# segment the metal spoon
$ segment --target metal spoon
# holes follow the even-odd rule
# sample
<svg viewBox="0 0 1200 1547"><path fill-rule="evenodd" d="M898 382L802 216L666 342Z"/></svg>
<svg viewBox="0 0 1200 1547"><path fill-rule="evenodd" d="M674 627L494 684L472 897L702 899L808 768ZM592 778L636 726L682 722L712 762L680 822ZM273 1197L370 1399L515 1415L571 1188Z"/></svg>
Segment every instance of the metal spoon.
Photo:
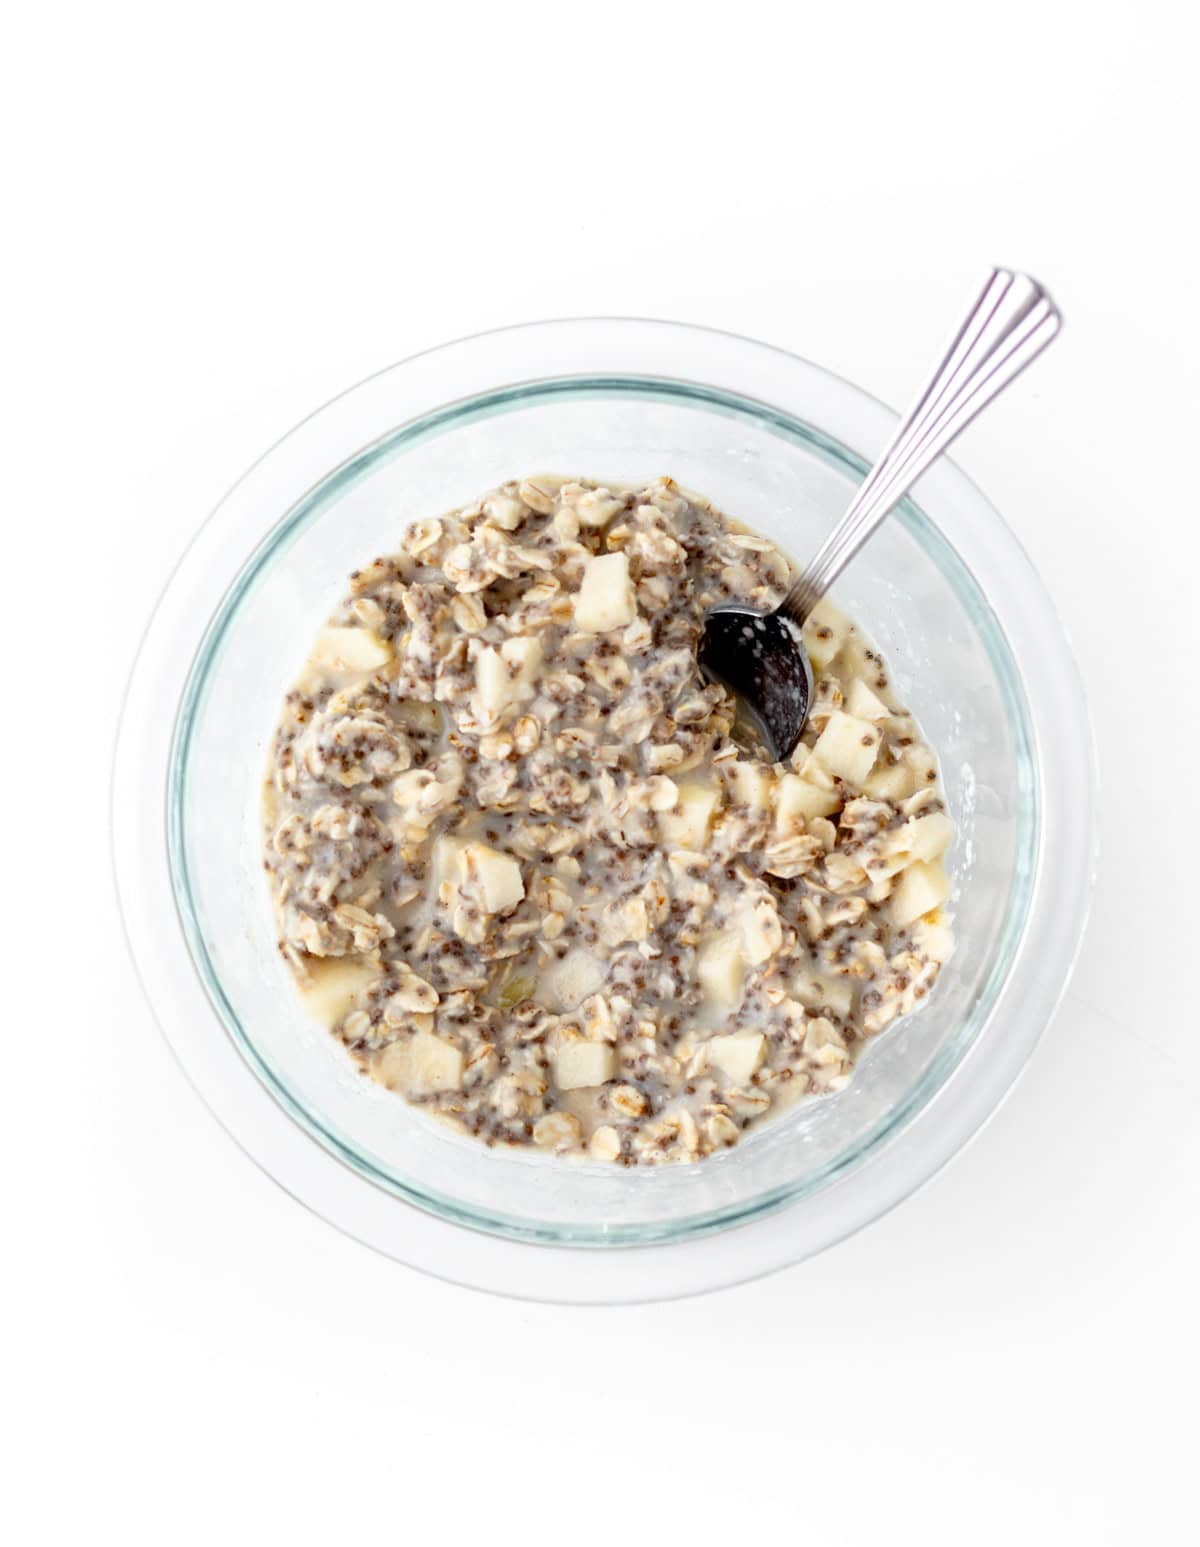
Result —
<svg viewBox="0 0 1200 1547"><path fill-rule="evenodd" d="M914 483L976 415L1046 347L1061 329L1061 315L1043 287L1027 275L996 267L928 383L857 492L843 518L773 613L763 613L739 603L722 604L708 611L698 648L701 670L739 696L775 761L785 761L799 741L813 694L813 673L800 635L804 622L834 580Z"/></svg>

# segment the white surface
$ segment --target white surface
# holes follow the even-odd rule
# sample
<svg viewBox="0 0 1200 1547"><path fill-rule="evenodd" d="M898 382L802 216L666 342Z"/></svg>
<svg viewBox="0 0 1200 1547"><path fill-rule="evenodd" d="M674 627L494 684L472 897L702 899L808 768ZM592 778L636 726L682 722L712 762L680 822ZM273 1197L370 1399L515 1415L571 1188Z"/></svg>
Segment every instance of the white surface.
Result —
<svg viewBox="0 0 1200 1547"><path fill-rule="evenodd" d="M1200 1056L1190 975L1198 925L1191 826L1198 484L1193 452L1199 401L1191 42L1178 5L1009 5L1004 26L958 5L825 7L782 31L772 7L720 11L645 5L459 8L401 19L399 7L27 8L6 37L0 107L10 154L4 367L7 690L20 724L5 762L9 899L18 927L9 984L4 1395L15 1419L0 1515L20 1543L91 1541L106 1524L129 1543L375 1538L466 1530L611 1541L618 1532L784 1533L807 1540L1185 1542L1195 1529L1190 1440L1197 1359ZM608 1313L511 1306L418 1278L329 1231L263 1179L218 1130L174 1068L134 988L115 924L103 830L110 726L149 600L186 537L245 464L306 410L374 367L444 337L534 315L594 311L674 315L774 339L900 403L989 260L1025 265L1051 285L1069 320L1062 342L955 453L1012 522L1062 606L1098 715L1104 844L1098 900L1071 995L1014 1095L977 1143L923 1193L867 1232L806 1267L704 1301ZM77 672L78 701L63 715L40 688L61 667ZM80 772L63 767L62 744L96 749ZM1136 564L1160 566L1143 594L1126 595Z"/></svg>

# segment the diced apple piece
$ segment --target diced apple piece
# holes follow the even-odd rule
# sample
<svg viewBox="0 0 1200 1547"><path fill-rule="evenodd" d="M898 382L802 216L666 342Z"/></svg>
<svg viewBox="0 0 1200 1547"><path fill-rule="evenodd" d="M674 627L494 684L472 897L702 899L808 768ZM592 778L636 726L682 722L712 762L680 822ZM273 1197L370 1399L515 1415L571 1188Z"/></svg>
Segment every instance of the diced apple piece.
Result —
<svg viewBox="0 0 1200 1547"><path fill-rule="evenodd" d="M954 943L952 931L949 924L935 915L934 921L923 919L914 929L914 939L919 953L938 963L945 963L953 953Z"/></svg>
<svg viewBox="0 0 1200 1547"><path fill-rule="evenodd" d="M391 1044L379 1056L375 1069L382 1083L393 1089L397 1089L413 1094L427 1094L460 1088L465 1068L463 1054L449 1042L426 1030L420 1030L408 1039Z"/></svg>
<svg viewBox="0 0 1200 1547"><path fill-rule="evenodd" d="M793 991L796 997L805 1008L812 1010L828 1008L843 1017L849 1014L853 1003L853 988L848 978L822 975L814 971L802 970L793 978Z"/></svg>
<svg viewBox="0 0 1200 1547"><path fill-rule="evenodd" d="M709 1063L718 1067L735 1085L746 1085L763 1061L765 1050L765 1036L761 1033L714 1036L707 1044Z"/></svg>
<svg viewBox="0 0 1200 1547"><path fill-rule="evenodd" d="M512 667L516 667L518 675L517 679L523 688L531 686L542 661L543 653L542 642L535 636L517 636L504 641L500 648L501 657Z"/></svg>
<svg viewBox="0 0 1200 1547"><path fill-rule="evenodd" d="M721 1008L733 1008L741 999L745 962L741 938L733 932L724 932L712 937L700 947L697 957L697 977L705 996L710 1003Z"/></svg>
<svg viewBox="0 0 1200 1547"><path fill-rule="evenodd" d="M441 725L441 706L435 702L426 702L414 699L407 699L398 704L393 711L395 717L402 725L424 731L437 732Z"/></svg>
<svg viewBox="0 0 1200 1547"><path fill-rule="evenodd" d="M825 792L834 792L835 783L832 775L810 750L796 771L808 783Z"/></svg>
<svg viewBox="0 0 1200 1547"><path fill-rule="evenodd" d="M824 1065L840 1062L841 1057L845 1052L844 1041L832 1023L824 1017L816 1017L808 1022L805 1032L803 1047L806 1054L817 1059L818 1063Z"/></svg>
<svg viewBox="0 0 1200 1547"><path fill-rule="evenodd" d="M775 824L778 831L792 831L813 818L830 816L839 806L840 798L836 792L821 790L797 774L785 774L778 780L775 790Z"/></svg>
<svg viewBox="0 0 1200 1547"><path fill-rule="evenodd" d="M887 706L866 684L860 677L853 681L845 702L846 713L870 721L877 721L888 717L891 712Z"/></svg>
<svg viewBox="0 0 1200 1547"><path fill-rule="evenodd" d="M381 974L379 966L356 958L329 958L306 966L307 977L301 986L301 992L306 1006L313 1018L331 1028L337 1025L349 1010L360 992Z"/></svg>
<svg viewBox="0 0 1200 1547"><path fill-rule="evenodd" d="M476 660L476 684L480 707L488 713L495 715L510 702L511 680L506 666L498 650L489 646L482 650Z"/></svg>
<svg viewBox="0 0 1200 1547"><path fill-rule="evenodd" d="M475 841L464 846L459 855L460 872L464 888L470 888L488 914L496 914L514 906L525 897L525 889L519 864L512 856Z"/></svg>
<svg viewBox="0 0 1200 1547"><path fill-rule="evenodd" d="M483 648L476 660L476 682L479 706L487 714L494 716L510 705L532 696L536 676L542 662L542 648L539 640L533 637L520 637L507 640L497 649L490 646Z"/></svg>
<svg viewBox="0 0 1200 1547"><path fill-rule="evenodd" d="M575 604L575 621L578 628L586 632L600 633L623 627L633 621L637 613L636 596L629 570L628 556L622 551L588 558Z"/></svg>
<svg viewBox="0 0 1200 1547"><path fill-rule="evenodd" d="M702 852L707 842L712 820L718 801L718 790L712 786L693 783L679 785L677 805L673 810L659 813L658 822L663 839L670 847Z"/></svg>
<svg viewBox="0 0 1200 1547"><path fill-rule="evenodd" d="M461 854L465 844L463 840L444 835L436 839L433 846L433 864L432 889L435 897L442 883L448 881L456 883L461 879Z"/></svg>
<svg viewBox="0 0 1200 1547"><path fill-rule="evenodd" d="M497 494L488 497L483 503L483 512L490 521L507 531L514 531L526 517L528 510L523 501L509 496Z"/></svg>
<svg viewBox="0 0 1200 1547"><path fill-rule="evenodd" d="M928 747L918 742L904 750L902 756L912 773L914 793L920 793L935 782L936 776L935 760Z"/></svg>
<svg viewBox="0 0 1200 1547"><path fill-rule="evenodd" d="M850 628L850 620L827 600L822 600L813 610L806 621L803 631L803 641L813 667L818 672L824 670L838 652Z"/></svg>
<svg viewBox="0 0 1200 1547"><path fill-rule="evenodd" d="M596 1129L593 1133L588 1147L590 1156L596 1160L613 1161L617 1159L621 1151L620 1135L617 1129L607 1124Z"/></svg>
<svg viewBox="0 0 1200 1547"><path fill-rule="evenodd" d="M736 760L723 765L722 770L731 802L754 813L765 811L770 805L772 779L771 770L763 763Z"/></svg>
<svg viewBox="0 0 1200 1547"><path fill-rule="evenodd" d="M548 1008L561 1013L574 1009L604 986L608 975L606 963L582 947L574 947L562 958L553 962L542 974L533 997Z"/></svg>
<svg viewBox="0 0 1200 1547"><path fill-rule="evenodd" d="M855 787L862 787L876 760L881 738L879 729L867 721L835 709L813 749L813 756L833 773Z"/></svg>
<svg viewBox="0 0 1200 1547"><path fill-rule="evenodd" d="M949 877L940 864L917 861L903 872L891 897L889 906L893 922L901 928L939 907L949 896L951 888Z"/></svg>
<svg viewBox="0 0 1200 1547"><path fill-rule="evenodd" d="M864 793L873 799L896 801L904 799L912 793L914 786L912 770L903 762L888 766L881 766L875 769L866 780L863 787Z"/></svg>
<svg viewBox="0 0 1200 1547"><path fill-rule="evenodd" d="M370 629L352 626L325 628L319 637L311 658L314 664L336 671L375 671L392 659L393 652L390 645Z"/></svg>
<svg viewBox="0 0 1200 1547"><path fill-rule="evenodd" d="M913 862L914 857L904 846L904 829L897 829L883 835L883 853L873 861L870 874L872 883L884 887L878 898L883 898L890 894L891 887L884 884L889 882ZM872 890L870 900L877 900L876 895Z"/></svg>
<svg viewBox="0 0 1200 1547"><path fill-rule="evenodd" d="M769 896L760 896L751 906L743 906L739 913L739 921L745 958L752 965L758 965L766 961L778 951L782 943L782 926L777 909Z"/></svg>
<svg viewBox="0 0 1200 1547"><path fill-rule="evenodd" d="M655 774L639 790L639 794L647 800L648 809L658 814L678 810L680 802L679 788L673 780L664 774Z"/></svg>
<svg viewBox="0 0 1200 1547"><path fill-rule="evenodd" d="M837 672L843 683L850 685L857 680L863 680L872 675L877 668L876 663L868 658L870 646L860 633L854 632L842 640L837 662ZM845 691L849 692L849 685Z"/></svg>
<svg viewBox="0 0 1200 1547"><path fill-rule="evenodd" d="M953 839L955 831L954 823L945 813L934 812L927 815L913 818L904 826L901 836L914 859L925 861L937 859L946 851Z"/></svg>
<svg viewBox="0 0 1200 1547"><path fill-rule="evenodd" d="M603 526L624 508L623 501L604 488L585 490L574 498L569 506L584 527L597 528Z"/></svg>
<svg viewBox="0 0 1200 1547"><path fill-rule="evenodd" d="M615 1067L615 1056L613 1048L608 1043L579 1040L562 1045L554 1056L555 1078L560 1089L569 1090L599 1086L613 1078Z"/></svg>

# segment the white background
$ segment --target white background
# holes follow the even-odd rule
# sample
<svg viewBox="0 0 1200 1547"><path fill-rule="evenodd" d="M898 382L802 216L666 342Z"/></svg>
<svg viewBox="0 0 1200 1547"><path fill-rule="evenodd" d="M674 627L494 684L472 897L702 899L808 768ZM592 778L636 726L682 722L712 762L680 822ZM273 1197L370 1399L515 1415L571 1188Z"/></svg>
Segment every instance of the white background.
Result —
<svg viewBox="0 0 1200 1547"><path fill-rule="evenodd" d="M5 152L3 328L6 954L4 1363L6 1538L15 1543L450 1540L727 1540L750 1535L818 1543L1194 1542L1200 1067L1195 977L1198 336L1194 49L1183 3L689 5L134 5L114 4L25 6L5 30L0 101ZM187 537L244 466L308 410L371 370L452 335L541 316L595 311L672 316L749 333L797 350L902 406L989 261L1025 266L1052 286L1069 321L1061 342L954 453L1017 529L1060 606L1088 683L1101 758L1103 867L1074 986L1020 1085L975 1145L917 1197L848 1244L763 1283L682 1304L602 1312L508 1304L422 1278L342 1238L280 1193L218 1130L173 1064L135 988L116 923L105 840L107 766L119 694L150 605Z"/></svg>

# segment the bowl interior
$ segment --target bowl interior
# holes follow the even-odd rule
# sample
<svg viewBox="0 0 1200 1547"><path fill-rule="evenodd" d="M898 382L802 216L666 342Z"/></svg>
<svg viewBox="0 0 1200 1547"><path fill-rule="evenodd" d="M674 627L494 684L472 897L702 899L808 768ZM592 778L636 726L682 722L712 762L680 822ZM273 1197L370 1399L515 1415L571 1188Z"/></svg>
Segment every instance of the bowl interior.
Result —
<svg viewBox="0 0 1200 1547"><path fill-rule="evenodd" d="M879 1148L934 1097L978 1038L1016 950L1029 905L1038 840L1036 778L1029 718L1016 664L978 584L939 530L909 501L885 524L833 593L886 654L894 681L937 750L958 838L949 856L958 947L925 1009L884 1034L862 1059L847 1091L799 1105L734 1149L699 1165L626 1170L484 1148L434 1122L359 1075L330 1035L307 1020L277 950L260 860L259 797L269 741L281 701L351 569L394 546L409 520L451 509L510 477L546 470L625 482L669 474L800 557L812 550L841 512L866 465L852 450L770 406L698 384L638 377L555 379L507 389L451 405L396 429L331 473L281 519L246 563L213 620L194 664L176 724L168 792L169 857L180 916L197 969L229 1035L274 1095L312 1136L369 1179L449 1219L523 1239L616 1246L676 1239L755 1216L825 1186Z"/></svg>

